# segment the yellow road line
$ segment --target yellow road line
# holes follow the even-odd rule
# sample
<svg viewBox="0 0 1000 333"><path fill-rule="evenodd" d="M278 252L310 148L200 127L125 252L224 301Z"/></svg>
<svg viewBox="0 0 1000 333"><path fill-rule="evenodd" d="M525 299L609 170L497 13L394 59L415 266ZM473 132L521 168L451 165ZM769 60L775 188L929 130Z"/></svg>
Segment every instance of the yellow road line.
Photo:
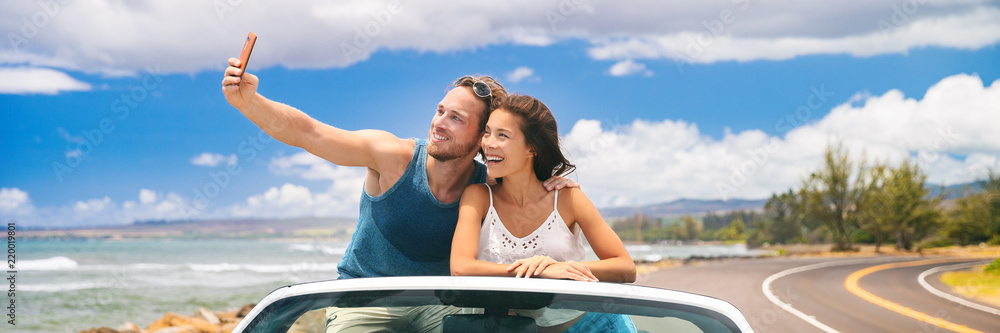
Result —
<svg viewBox="0 0 1000 333"><path fill-rule="evenodd" d="M947 329L957 332L982 333L981 331L974 330L969 328L964 325L960 325L946 321L942 319L925 314L886 300L860 288L857 282L863 277L872 273L887 269L925 265L946 262L958 260L954 258L945 258L943 259L935 259L896 263L885 264L866 268L853 273L846 279L844 284L848 291L872 303L903 315Z"/></svg>

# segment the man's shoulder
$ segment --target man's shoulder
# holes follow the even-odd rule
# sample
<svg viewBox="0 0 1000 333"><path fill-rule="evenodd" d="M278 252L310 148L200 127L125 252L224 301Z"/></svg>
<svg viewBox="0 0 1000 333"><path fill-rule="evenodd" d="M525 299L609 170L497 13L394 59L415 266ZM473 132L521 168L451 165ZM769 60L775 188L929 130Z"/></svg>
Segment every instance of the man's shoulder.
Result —
<svg viewBox="0 0 1000 333"><path fill-rule="evenodd" d="M396 146L397 150L405 152L409 155L413 153L417 146L426 146L426 140L417 139L411 138L406 139L400 138L395 138L393 145Z"/></svg>

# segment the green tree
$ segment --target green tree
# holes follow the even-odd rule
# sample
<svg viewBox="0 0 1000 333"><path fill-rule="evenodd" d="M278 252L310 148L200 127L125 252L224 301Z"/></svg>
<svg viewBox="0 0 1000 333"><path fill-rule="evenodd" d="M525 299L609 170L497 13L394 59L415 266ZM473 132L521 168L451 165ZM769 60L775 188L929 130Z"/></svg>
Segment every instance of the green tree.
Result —
<svg viewBox="0 0 1000 333"><path fill-rule="evenodd" d="M714 238L717 240L727 241L746 240L746 227L741 216L737 215L730 224L722 228L717 229L713 234Z"/></svg>
<svg viewBox="0 0 1000 333"><path fill-rule="evenodd" d="M971 188L966 188L964 195L955 200L954 204L947 214L947 218L942 231L943 235L956 241L963 246L977 242L994 241L999 238L1000 230L1000 175L992 170L985 180L979 182L983 191L973 192Z"/></svg>
<svg viewBox="0 0 1000 333"><path fill-rule="evenodd" d="M987 226L990 237L994 241L1000 240L1000 174L993 170L988 173L987 179L982 182L985 195L986 206L989 212L989 216L987 222Z"/></svg>
<svg viewBox="0 0 1000 333"><path fill-rule="evenodd" d="M802 229L801 222L803 210L803 206L800 201L800 197L790 189L785 193L779 194L772 194L772 197L766 202L764 207L765 213L769 218L770 226L765 226L767 238L776 243L786 244L800 239L802 235Z"/></svg>
<svg viewBox="0 0 1000 333"><path fill-rule="evenodd" d="M687 232L681 223L674 223L669 228L672 241L673 240L686 240L690 239Z"/></svg>
<svg viewBox="0 0 1000 333"><path fill-rule="evenodd" d="M910 250L915 242L925 237L940 224L941 214L937 207L941 197L931 198L925 186L926 176L920 169L918 165L907 160L897 167L891 169L881 163L876 163L866 174L861 199L859 222L861 228L874 237L877 253L880 245L891 235L896 239L896 248L902 250Z"/></svg>
<svg viewBox="0 0 1000 333"><path fill-rule="evenodd" d="M681 218L683 234L681 235L681 239L686 240L692 240L696 239L700 236L702 231L701 226L691 215L686 215Z"/></svg>
<svg viewBox="0 0 1000 333"><path fill-rule="evenodd" d="M738 217L731 223L729 227L740 237L741 237L745 234L746 230L746 228L742 217Z"/></svg>
<svg viewBox="0 0 1000 333"><path fill-rule="evenodd" d="M861 201L862 213L859 218L859 227L872 236L875 244L875 253L880 252L880 247L897 229L894 218L890 213L893 208L893 198L888 187L890 182L891 172L885 164L876 162L872 168L868 169L867 176L864 180L864 195Z"/></svg>
<svg viewBox="0 0 1000 333"><path fill-rule="evenodd" d="M968 194L956 199L954 204L942 229L944 236L956 240L959 245L963 246L971 244L974 242L987 240L990 234L989 222L991 218L989 208L989 200L986 192L979 192L981 193Z"/></svg>
<svg viewBox="0 0 1000 333"><path fill-rule="evenodd" d="M940 226L942 214L938 207L943 197L931 197L925 185L927 176L920 170L918 165L909 161L904 161L900 166L892 170L891 181L888 187L895 209L891 211L899 226L895 234L897 249L910 251L917 241L924 239Z"/></svg>
<svg viewBox="0 0 1000 333"><path fill-rule="evenodd" d="M849 160L848 151L839 143L835 145L828 145L825 153L824 166L809 177L804 183L804 200L806 204L805 213L809 217L821 222L831 231L834 251L844 251L852 249L850 236L856 227L856 216L862 189L853 172L854 164ZM864 170L863 160L859 169Z"/></svg>

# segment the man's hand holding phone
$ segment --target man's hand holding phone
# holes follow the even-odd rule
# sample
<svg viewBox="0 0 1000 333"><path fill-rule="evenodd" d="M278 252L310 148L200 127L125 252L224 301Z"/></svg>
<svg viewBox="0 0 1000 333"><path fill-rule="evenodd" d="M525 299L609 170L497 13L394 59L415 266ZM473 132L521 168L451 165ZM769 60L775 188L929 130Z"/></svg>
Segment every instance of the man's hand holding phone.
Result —
<svg viewBox="0 0 1000 333"><path fill-rule="evenodd" d="M224 78L222 81L222 90L228 102L239 110L249 104L256 93L258 83L258 79L254 74L245 73L251 52L257 36L251 31L245 41L244 46L239 59L235 58L228 58L229 67L226 68Z"/></svg>

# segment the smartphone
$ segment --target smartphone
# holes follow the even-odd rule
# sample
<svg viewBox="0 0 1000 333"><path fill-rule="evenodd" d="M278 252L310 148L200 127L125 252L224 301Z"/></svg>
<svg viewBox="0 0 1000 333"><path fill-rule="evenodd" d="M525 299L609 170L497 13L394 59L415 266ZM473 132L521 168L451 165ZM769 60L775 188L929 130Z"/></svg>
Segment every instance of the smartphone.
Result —
<svg viewBox="0 0 1000 333"><path fill-rule="evenodd" d="M240 55L239 60L240 60L241 78L243 73L245 73L250 56L257 37L252 31L249 32Z"/></svg>

